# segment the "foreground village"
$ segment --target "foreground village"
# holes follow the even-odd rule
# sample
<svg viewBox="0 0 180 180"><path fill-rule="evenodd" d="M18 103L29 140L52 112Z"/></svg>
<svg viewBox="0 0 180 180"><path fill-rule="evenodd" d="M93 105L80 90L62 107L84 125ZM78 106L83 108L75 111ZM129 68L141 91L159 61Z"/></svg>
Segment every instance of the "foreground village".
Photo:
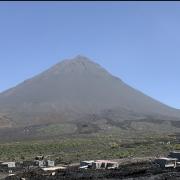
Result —
<svg viewBox="0 0 180 180"><path fill-rule="evenodd" d="M170 172L174 172L179 173L180 169L180 151L171 151L167 157L149 158L125 158L113 160L85 160L78 163L70 164L57 164L55 161L51 160L50 156L45 156L41 155L36 157L32 161L10 162L0 162L0 179L23 179L21 180L30 179L79 179L94 179L99 178L106 177L107 180L110 176L114 177L110 179L116 179L137 178L138 174L147 176L149 172L149 175L158 174ZM175 179L174 177L171 179Z"/></svg>

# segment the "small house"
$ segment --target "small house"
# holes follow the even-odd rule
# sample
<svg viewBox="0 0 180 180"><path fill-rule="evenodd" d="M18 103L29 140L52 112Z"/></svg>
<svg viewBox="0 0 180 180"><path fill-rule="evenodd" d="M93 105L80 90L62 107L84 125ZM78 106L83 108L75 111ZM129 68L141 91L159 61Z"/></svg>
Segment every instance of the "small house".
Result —
<svg viewBox="0 0 180 180"><path fill-rule="evenodd" d="M92 168L95 169L117 169L119 165L118 162L111 161L107 160L98 160L92 163Z"/></svg>
<svg viewBox="0 0 180 180"><path fill-rule="evenodd" d="M2 171L12 173L12 171L16 169L16 163L14 162L3 162L1 163L0 164L0 168Z"/></svg>
<svg viewBox="0 0 180 180"><path fill-rule="evenodd" d="M47 160L46 162L46 166L50 167L54 167L55 165L54 161L50 160Z"/></svg>
<svg viewBox="0 0 180 180"><path fill-rule="evenodd" d="M161 157L163 158L159 158L155 159L155 163L158 165L160 166L158 167L165 168L176 168L176 164L178 159L176 158L171 158Z"/></svg>
<svg viewBox="0 0 180 180"><path fill-rule="evenodd" d="M16 167L16 163L14 162L4 162L0 164L2 165L0 166L4 166L10 168L15 168Z"/></svg>

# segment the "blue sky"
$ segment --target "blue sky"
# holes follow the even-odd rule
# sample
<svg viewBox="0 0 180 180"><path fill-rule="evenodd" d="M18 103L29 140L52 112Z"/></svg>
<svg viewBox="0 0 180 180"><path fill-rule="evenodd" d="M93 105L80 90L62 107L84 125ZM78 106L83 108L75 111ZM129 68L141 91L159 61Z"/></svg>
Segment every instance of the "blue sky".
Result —
<svg viewBox="0 0 180 180"><path fill-rule="evenodd" d="M0 92L1 92L39 73L60 61L66 58L70 58L79 54L84 55L92 59L133 87L158 100L169 105L180 109L180 98L179 94L180 90L180 26L180 2L167 2L0 2Z"/></svg>

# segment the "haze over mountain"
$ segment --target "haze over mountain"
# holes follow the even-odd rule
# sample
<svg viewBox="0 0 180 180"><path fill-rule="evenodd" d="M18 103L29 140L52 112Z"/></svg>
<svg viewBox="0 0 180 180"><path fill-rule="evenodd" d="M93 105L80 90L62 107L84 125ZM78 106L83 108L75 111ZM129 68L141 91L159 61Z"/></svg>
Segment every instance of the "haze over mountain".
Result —
<svg viewBox="0 0 180 180"><path fill-rule="evenodd" d="M17 86L10 89L0 94L0 127L16 127L56 123L72 122L87 122L91 123L100 119L109 119L116 122L119 122L123 120L130 120L145 119L149 117L154 119L175 120L180 120L180 112L177 110L157 101L154 99L129 86L120 79L112 75L99 65L83 56L78 56L73 59L65 60L55 65L49 69L34 77L25 81Z"/></svg>

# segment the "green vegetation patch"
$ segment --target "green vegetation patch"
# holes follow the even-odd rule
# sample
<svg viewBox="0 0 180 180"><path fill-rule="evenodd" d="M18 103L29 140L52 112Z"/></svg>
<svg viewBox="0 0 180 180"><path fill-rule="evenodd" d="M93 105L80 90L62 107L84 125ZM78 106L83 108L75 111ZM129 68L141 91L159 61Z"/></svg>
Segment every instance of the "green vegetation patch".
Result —
<svg viewBox="0 0 180 180"><path fill-rule="evenodd" d="M52 159L55 159L61 162L65 162L69 163L74 162L79 162L80 160L103 159L116 159L128 157L139 157L152 156L165 155L171 150L180 148L180 145L175 143L166 143L170 140L168 138L155 136L151 137L123 139L118 136L109 135L103 136L97 135L99 136L95 136L73 137L61 138L54 140L50 140L46 141L44 140L38 141L20 142L12 143L0 144L0 160L22 160L26 159L27 160L34 159L35 156L40 154L47 155L51 155ZM52 126L47 128L54 129L58 131L59 127ZM50 129L46 129L47 131Z"/></svg>

